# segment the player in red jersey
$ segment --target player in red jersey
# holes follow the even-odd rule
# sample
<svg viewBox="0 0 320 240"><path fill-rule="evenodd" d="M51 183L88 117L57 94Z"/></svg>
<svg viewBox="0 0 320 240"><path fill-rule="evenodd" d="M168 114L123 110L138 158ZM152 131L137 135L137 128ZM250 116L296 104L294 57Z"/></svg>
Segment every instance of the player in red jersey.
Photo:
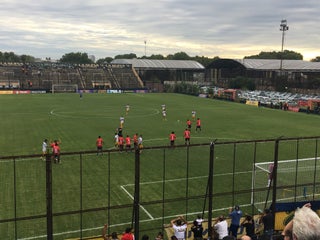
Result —
<svg viewBox="0 0 320 240"><path fill-rule="evenodd" d="M127 135L125 139L126 145L126 151L131 150L131 139L129 135Z"/></svg>
<svg viewBox="0 0 320 240"><path fill-rule="evenodd" d="M184 132L184 137L186 146L188 144L189 146L190 142L190 131L187 127Z"/></svg>
<svg viewBox="0 0 320 240"><path fill-rule="evenodd" d="M133 138L134 148L135 149L137 149L138 145L138 133L134 134Z"/></svg>
<svg viewBox="0 0 320 240"><path fill-rule="evenodd" d="M198 131L198 128L201 132L201 122L200 118L197 118L196 125L196 131Z"/></svg>
<svg viewBox="0 0 320 240"><path fill-rule="evenodd" d="M124 139L122 135L120 136L119 134L118 141L118 146L120 151L123 151L124 147Z"/></svg>
<svg viewBox="0 0 320 240"><path fill-rule="evenodd" d="M97 155L102 154L103 154L103 146L104 142L101 136L97 136L99 137L96 139Z"/></svg>
<svg viewBox="0 0 320 240"><path fill-rule="evenodd" d="M191 127L192 123L190 119L188 119L186 123L187 127L189 130L190 131L191 131Z"/></svg>
<svg viewBox="0 0 320 240"><path fill-rule="evenodd" d="M50 143L50 147L52 148L52 158L54 161L54 163L60 163L60 147L59 145L61 144L61 140L54 140L54 141Z"/></svg>
<svg viewBox="0 0 320 240"><path fill-rule="evenodd" d="M174 131L172 131L169 136L170 142L170 146L173 147L174 147L176 138L176 135Z"/></svg>
<svg viewBox="0 0 320 240"><path fill-rule="evenodd" d="M58 143L59 142L55 142L52 146L53 153L54 163L61 163L60 158L60 147Z"/></svg>

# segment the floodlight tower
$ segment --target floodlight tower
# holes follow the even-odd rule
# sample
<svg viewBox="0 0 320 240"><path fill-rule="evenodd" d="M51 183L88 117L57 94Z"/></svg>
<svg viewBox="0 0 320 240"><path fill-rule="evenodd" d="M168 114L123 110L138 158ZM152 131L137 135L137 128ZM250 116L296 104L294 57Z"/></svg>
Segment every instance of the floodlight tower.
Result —
<svg viewBox="0 0 320 240"><path fill-rule="evenodd" d="M144 56L146 57L146 48L147 40L144 40L145 48L145 52Z"/></svg>
<svg viewBox="0 0 320 240"><path fill-rule="evenodd" d="M282 41L281 50L280 65L280 73L282 76L281 72L282 74L283 60L283 55L284 39L285 31L286 31L290 28L287 25L287 20L283 19L282 21L281 19L280 30L281 32L282 30Z"/></svg>

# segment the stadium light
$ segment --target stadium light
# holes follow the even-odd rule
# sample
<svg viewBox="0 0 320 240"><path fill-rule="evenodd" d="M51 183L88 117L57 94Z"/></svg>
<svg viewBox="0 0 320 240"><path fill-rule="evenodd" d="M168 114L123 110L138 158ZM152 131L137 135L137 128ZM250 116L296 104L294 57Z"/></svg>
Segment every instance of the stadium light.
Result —
<svg viewBox="0 0 320 240"><path fill-rule="evenodd" d="M147 40L144 40L145 48L145 52L144 56L146 57L146 48Z"/></svg>
<svg viewBox="0 0 320 240"><path fill-rule="evenodd" d="M283 55L284 39L285 31L289 30L289 27L287 25L287 20L283 19L282 21L281 19L280 30L281 32L282 30L282 41L281 50L280 65L280 73L282 76L281 72L282 74L283 60Z"/></svg>

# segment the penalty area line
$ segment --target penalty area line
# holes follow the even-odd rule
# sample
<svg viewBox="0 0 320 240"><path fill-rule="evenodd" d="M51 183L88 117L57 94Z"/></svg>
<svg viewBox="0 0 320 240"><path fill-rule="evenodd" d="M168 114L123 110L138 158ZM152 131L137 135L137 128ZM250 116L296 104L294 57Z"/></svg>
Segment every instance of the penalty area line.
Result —
<svg viewBox="0 0 320 240"><path fill-rule="evenodd" d="M147 214L152 221L154 218L140 203L139 206L139 207ZM126 190L124 186L120 186L123 191L133 200L134 200L134 197Z"/></svg>

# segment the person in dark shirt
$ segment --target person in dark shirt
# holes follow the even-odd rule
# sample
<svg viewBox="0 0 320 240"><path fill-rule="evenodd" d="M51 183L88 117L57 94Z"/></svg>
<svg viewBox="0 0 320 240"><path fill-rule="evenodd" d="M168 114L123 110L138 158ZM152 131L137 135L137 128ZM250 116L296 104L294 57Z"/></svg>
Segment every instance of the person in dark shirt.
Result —
<svg viewBox="0 0 320 240"><path fill-rule="evenodd" d="M250 237L253 240L257 239L255 232L255 226L254 219L251 217L253 216L247 215L243 221L241 223L241 228L242 226L245 230L246 235Z"/></svg>
<svg viewBox="0 0 320 240"><path fill-rule="evenodd" d="M191 230L192 231L194 236L194 240L202 240L203 238L203 228L201 224L197 224L199 223L195 220L193 223L193 227L192 225Z"/></svg>
<svg viewBox="0 0 320 240"><path fill-rule="evenodd" d="M268 239L272 239L273 232L274 228L274 217L270 209L265 209L263 214L261 218L260 219L260 223L263 223L264 226L263 233L264 236L268 237ZM267 239L266 237L265 239Z"/></svg>

